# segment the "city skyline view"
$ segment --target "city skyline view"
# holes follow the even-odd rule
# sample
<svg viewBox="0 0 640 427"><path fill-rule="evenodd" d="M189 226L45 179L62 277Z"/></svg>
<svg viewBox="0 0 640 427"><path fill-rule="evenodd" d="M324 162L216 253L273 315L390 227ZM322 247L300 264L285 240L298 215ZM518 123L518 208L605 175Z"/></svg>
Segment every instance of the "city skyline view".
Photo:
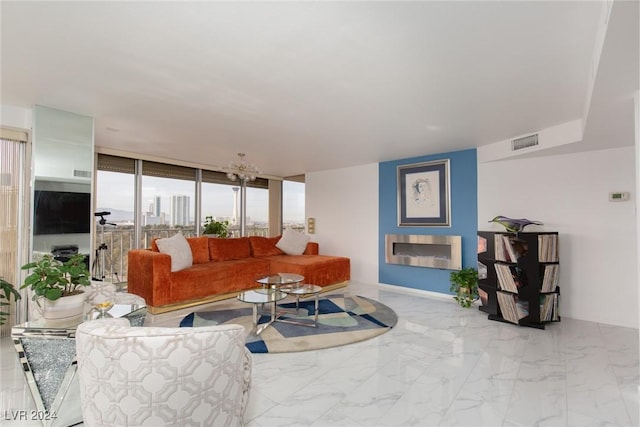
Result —
<svg viewBox="0 0 640 427"><path fill-rule="evenodd" d="M189 221L194 222L195 184L190 181L149 176L143 176L142 183L142 207L143 213L150 212L157 217L156 199L160 199L160 213L165 215L165 223L171 223L171 197L176 196L187 196L191 205ZM133 220L134 202L134 175L128 174L99 171L97 179L96 193L98 209L108 209L121 211L120 215L130 212L131 218L113 218L114 221ZM239 186L218 184L202 183L202 208L200 222L207 216L228 219L233 218L234 208L234 196L233 187ZM305 219L304 208L304 184L290 181L283 181L283 223L304 223ZM247 218L253 222L268 222L268 190L264 189L247 187Z"/></svg>

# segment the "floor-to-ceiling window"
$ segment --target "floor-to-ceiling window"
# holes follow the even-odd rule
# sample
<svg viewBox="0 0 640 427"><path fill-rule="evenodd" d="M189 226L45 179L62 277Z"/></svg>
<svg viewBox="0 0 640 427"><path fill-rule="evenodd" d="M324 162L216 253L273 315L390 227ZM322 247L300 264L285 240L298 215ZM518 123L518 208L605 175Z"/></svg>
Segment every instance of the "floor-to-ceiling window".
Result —
<svg viewBox="0 0 640 427"><path fill-rule="evenodd" d="M195 218L195 196L196 170L192 168L145 161L142 164L142 186L141 190L142 210L142 247L149 247L153 238L160 238L169 237L179 232L188 237L198 234Z"/></svg>
<svg viewBox="0 0 640 427"><path fill-rule="evenodd" d="M97 162L95 201L96 210L95 214L106 214L95 216L96 226L94 236L94 245L95 251L92 263L92 277L113 282L126 281L127 267L127 251L134 247L134 235L135 177L135 159L121 157L100 155Z"/></svg>
<svg viewBox="0 0 640 427"><path fill-rule="evenodd" d="M282 184L282 220L284 228L289 227L296 229L303 230L305 229L305 183L297 181L284 180Z"/></svg>
<svg viewBox="0 0 640 427"><path fill-rule="evenodd" d="M206 217L211 217L218 221L227 221L230 227L237 224L237 204L234 200L238 197L238 193L233 186L206 182L202 182L202 199L201 206L202 218L200 218L200 223L203 224Z"/></svg>
<svg viewBox="0 0 640 427"><path fill-rule="evenodd" d="M252 236L269 236L269 198L268 181L263 179L256 179L256 181L248 182L246 192L247 196L246 209L246 234Z"/></svg>
<svg viewBox="0 0 640 427"><path fill-rule="evenodd" d="M205 218L210 216L217 220L229 221L229 230L234 237L240 236L239 215L241 215L240 183L229 180L225 172L200 170L193 168L102 154L98 154L96 184L96 211L108 212L103 225L97 224L94 239L94 262L108 281L127 281L127 250L137 247L150 247L152 238L168 237L180 231L186 236L199 235ZM270 199L270 180L259 178L246 184L246 235L269 236L269 207ZM137 197L140 198L140 213L136 214ZM136 245L136 230L140 231L140 243ZM297 222L303 227L303 213ZM100 221L101 217L96 217L96 222ZM138 180L141 184L136 188Z"/></svg>

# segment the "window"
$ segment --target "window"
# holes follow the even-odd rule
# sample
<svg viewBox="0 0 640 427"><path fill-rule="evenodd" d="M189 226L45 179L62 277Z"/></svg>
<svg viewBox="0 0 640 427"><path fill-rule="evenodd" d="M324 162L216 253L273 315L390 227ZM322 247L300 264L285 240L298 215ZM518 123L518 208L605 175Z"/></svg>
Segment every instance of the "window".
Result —
<svg viewBox="0 0 640 427"><path fill-rule="evenodd" d="M132 173L114 172L106 170L98 170L96 177L96 214L109 212L109 215L95 216L96 224L96 231L94 237L95 254L92 263L92 277L102 280L106 280L115 283L126 280L127 264L127 252L134 246L134 225L135 177Z"/></svg>
<svg viewBox="0 0 640 427"><path fill-rule="evenodd" d="M246 194L247 199L246 206L246 234L250 236L269 236L269 192L267 188L248 187Z"/></svg>
<svg viewBox="0 0 640 427"><path fill-rule="evenodd" d="M163 238L170 237L179 232L188 237L197 234L195 223L195 169L191 168L160 163L144 161L142 165L142 187L141 191L142 205L142 225L143 235L142 239L144 247L150 247L152 238Z"/></svg>
<svg viewBox="0 0 640 427"><path fill-rule="evenodd" d="M290 227L302 230L305 230L305 186L304 182L297 182L287 180L283 181L282 200L282 208L283 228Z"/></svg>

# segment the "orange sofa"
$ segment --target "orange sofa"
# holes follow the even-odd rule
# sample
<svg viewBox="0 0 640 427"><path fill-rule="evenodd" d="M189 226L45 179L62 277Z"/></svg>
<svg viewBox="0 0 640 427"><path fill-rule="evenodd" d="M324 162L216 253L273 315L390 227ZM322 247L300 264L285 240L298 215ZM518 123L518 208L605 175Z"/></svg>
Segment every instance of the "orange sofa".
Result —
<svg viewBox="0 0 640 427"><path fill-rule="evenodd" d="M129 250L128 255L128 292L136 294L144 298L150 313L160 313L223 299L234 297L238 292L259 287L256 280L265 275L275 273L296 273L305 276L304 283L319 285L328 290L346 286L350 278L350 258L319 255L319 243L309 242L303 255L287 255L275 246L280 237L247 237L223 239L203 236L187 238L193 257L193 265L180 271L171 272L171 257L167 254L159 252L154 240L150 249Z"/></svg>

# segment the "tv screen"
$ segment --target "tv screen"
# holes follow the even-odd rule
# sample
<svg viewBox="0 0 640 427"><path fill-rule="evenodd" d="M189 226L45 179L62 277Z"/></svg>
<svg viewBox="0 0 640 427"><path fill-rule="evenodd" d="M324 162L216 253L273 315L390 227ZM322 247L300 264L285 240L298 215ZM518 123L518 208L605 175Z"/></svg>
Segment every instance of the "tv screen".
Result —
<svg viewBox="0 0 640 427"><path fill-rule="evenodd" d="M80 233L90 233L90 202L91 194L87 193L59 191L34 190L34 235Z"/></svg>

